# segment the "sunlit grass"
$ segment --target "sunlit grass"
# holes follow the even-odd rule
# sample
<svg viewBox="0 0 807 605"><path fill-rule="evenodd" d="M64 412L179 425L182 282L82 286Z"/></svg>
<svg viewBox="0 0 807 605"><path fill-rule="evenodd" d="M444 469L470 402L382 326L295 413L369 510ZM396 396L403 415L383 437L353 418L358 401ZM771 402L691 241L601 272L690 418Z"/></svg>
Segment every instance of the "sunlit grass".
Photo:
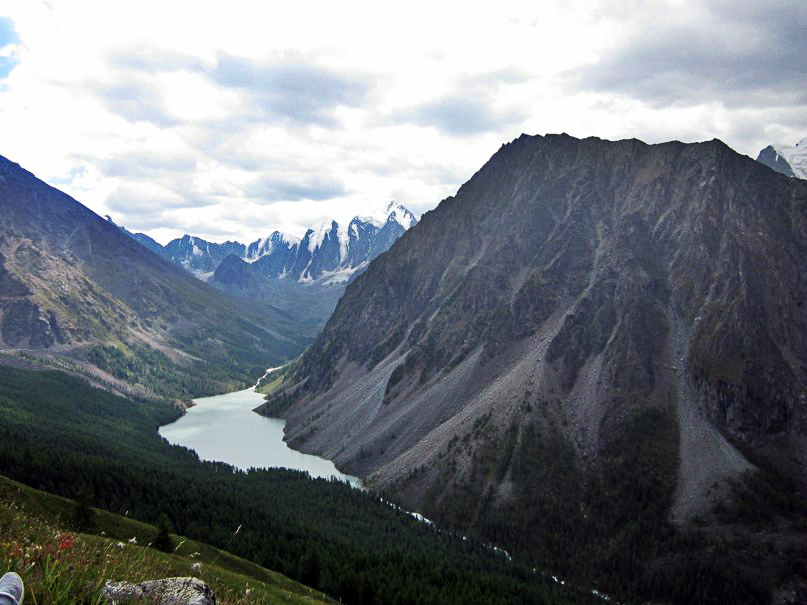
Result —
<svg viewBox="0 0 807 605"><path fill-rule="evenodd" d="M63 529L60 524L31 514L18 499L10 499L7 492L0 496L0 570L18 572L25 584L25 602L35 605L65 605L79 603L98 605L103 602L101 591L106 581L138 582L168 577L193 576L205 581L215 592L218 603L228 605L255 603L325 603L332 602L322 595L282 576L251 564L245 565L258 571L261 579L222 568L219 561L229 564L237 560L228 553L174 536L176 548L173 553L161 553L134 536L127 540L73 532ZM238 539L235 531L232 539Z"/></svg>

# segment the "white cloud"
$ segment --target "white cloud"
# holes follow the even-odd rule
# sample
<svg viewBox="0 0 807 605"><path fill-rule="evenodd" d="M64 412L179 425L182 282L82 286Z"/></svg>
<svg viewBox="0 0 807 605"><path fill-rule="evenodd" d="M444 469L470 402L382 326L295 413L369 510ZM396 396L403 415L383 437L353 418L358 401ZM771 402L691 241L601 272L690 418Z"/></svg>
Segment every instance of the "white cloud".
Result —
<svg viewBox="0 0 807 605"><path fill-rule="evenodd" d="M396 5L374 2L253 2L246 0L181 2L77 0L9 0L5 5L16 36L0 41L0 56L15 63L5 76L0 69L0 152L128 229L143 230L162 242L186 232L216 240L250 240L277 228L300 236L307 226L327 218L346 220L392 198L421 213L451 194L501 146L521 133L567 132L576 136L635 137L651 142L720 138L750 156L772 141L794 142L807 134L807 91L803 58L806 9L796 1L731 3L678 0L648 4L616 0L474 3L417 1Z"/></svg>

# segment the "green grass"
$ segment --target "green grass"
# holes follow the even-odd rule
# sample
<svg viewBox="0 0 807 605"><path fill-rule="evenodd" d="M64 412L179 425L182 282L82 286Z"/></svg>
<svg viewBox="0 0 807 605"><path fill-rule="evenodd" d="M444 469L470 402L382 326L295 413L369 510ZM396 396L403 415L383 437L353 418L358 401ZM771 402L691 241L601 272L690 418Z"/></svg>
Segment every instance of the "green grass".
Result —
<svg viewBox="0 0 807 605"><path fill-rule="evenodd" d="M77 505L75 501L36 490L0 476L0 558L2 569L19 573L26 584L26 602L39 604L100 603L99 593L106 580L136 582L167 577L196 576L210 585L221 604L271 603L335 603L331 599L282 575L203 543L172 535L176 547L172 553L163 553L147 546L158 531L154 526L94 508L94 534L72 532L70 520Z"/></svg>

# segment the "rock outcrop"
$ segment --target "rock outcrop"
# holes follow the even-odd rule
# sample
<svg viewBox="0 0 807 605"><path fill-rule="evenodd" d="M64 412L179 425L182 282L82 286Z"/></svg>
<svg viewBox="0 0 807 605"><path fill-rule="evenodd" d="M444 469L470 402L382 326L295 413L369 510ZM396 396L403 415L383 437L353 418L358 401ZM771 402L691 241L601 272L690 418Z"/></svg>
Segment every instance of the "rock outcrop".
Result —
<svg viewBox="0 0 807 605"><path fill-rule="evenodd" d="M202 581L193 577L176 577L142 582L137 584L122 582L107 582L101 592L111 605L119 603L144 602L153 605L215 605L216 601L213 591Z"/></svg>

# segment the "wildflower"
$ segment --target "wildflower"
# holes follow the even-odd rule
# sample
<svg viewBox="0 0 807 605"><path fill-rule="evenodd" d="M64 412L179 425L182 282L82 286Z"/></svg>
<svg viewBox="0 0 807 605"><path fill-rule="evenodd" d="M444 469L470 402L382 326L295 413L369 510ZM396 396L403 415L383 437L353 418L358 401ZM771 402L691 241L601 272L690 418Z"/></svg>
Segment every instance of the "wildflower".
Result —
<svg viewBox="0 0 807 605"><path fill-rule="evenodd" d="M76 540L75 536L69 534L65 534L60 537L58 544L58 552L61 553L72 548Z"/></svg>
<svg viewBox="0 0 807 605"><path fill-rule="evenodd" d="M118 542L115 546L118 550L123 550L125 546L122 542Z"/></svg>
<svg viewBox="0 0 807 605"><path fill-rule="evenodd" d="M248 598L251 596L252 590L253 589L247 588L246 587L245 593L245 597Z"/></svg>
<svg viewBox="0 0 807 605"><path fill-rule="evenodd" d="M201 563L197 562L195 562L192 566L192 568L193 572L198 573L201 571Z"/></svg>
<svg viewBox="0 0 807 605"><path fill-rule="evenodd" d="M128 542L130 544L136 545L137 543L136 537L133 537L129 539Z"/></svg>

